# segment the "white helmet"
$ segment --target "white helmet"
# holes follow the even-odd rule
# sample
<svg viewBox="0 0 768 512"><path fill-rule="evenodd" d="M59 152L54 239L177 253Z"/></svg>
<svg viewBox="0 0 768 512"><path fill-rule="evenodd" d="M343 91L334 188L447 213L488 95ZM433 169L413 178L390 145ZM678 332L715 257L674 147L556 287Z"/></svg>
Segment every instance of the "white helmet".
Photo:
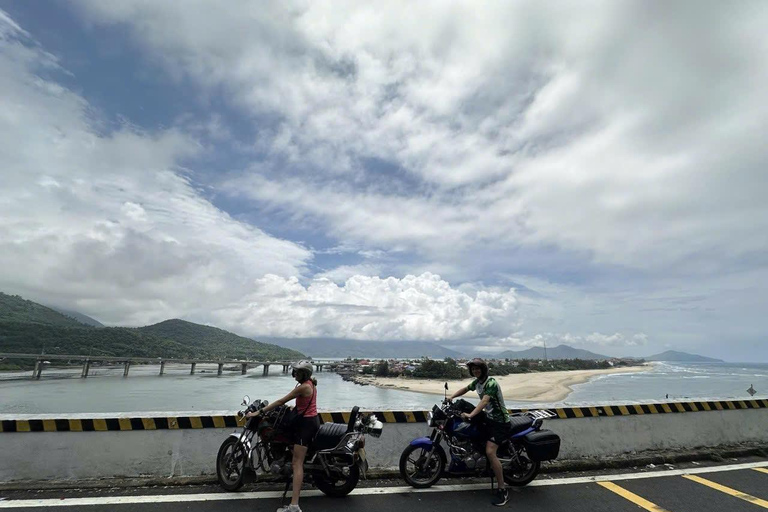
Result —
<svg viewBox="0 0 768 512"><path fill-rule="evenodd" d="M295 371L301 371L305 373L305 380L310 378L313 373L313 364L309 361L304 360L296 363L292 364L292 371L295 376Z"/></svg>

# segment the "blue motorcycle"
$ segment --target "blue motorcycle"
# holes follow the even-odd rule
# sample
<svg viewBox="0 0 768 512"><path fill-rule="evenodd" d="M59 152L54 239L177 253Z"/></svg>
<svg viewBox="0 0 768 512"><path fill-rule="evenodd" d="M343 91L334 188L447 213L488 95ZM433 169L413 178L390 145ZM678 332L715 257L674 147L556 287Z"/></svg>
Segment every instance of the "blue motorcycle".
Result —
<svg viewBox="0 0 768 512"><path fill-rule="evenodd" d="M479 476L492 474L485 455L486 439L483 428L484 414L480 414L468 422L462 419L461 412L471 412L475 406L466 400L459 399L454 401L444 401L442 405L435 405L427 416L428 424L432 431L429 437L414 438L402 453L399 464L401 476L410 485L416 488L426 488L435 484L443 475L456 476ZM546 409L511 415L511 436L500 445L497 454L502 465L505 482L513 486L524 486L531 482L538 474L541 462L555 459L559 453L560 439L554 432L541 428L543 421L556 415ZM441 445L442 440L447 444L449 457Z"/></svg>

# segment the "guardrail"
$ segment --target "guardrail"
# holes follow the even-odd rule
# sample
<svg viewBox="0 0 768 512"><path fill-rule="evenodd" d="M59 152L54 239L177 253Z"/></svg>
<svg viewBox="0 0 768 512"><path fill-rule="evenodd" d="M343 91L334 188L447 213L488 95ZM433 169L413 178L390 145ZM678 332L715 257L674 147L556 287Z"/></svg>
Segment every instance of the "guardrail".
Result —
<svg viewBox="0 0 768 512"><path fill-rule="evenodd" d="M0 415L0 453L6 464L0 464L0 482L34 486L35 481L149 477L154 478L184 477L215 478L215 454L228 433L239 425L238 419L229 412L199 412L170 414L134 413L59 415ZM625 457L642 457L646 454L662 454L662 458L696 450L709 450L750 445L768 446L768 398L746 400L672 402L561 408L549 408L558 415L544 425L562 437L560 461L603 463L607 460ZM391 470L397 467L400 455L411 440L429 433L425 411L372 411L386 424L381 438L370 438L366 446L369 462L376 470ZM347 423L350 412L321 412L322 422Z"/></svg>
<svg viewBox="0 0 768 512"><path fill-rule="evenodd" d="M10 419L0 421L0 432L93 432L147 430L163 430L221 428L234 428L243 425L242 420L233 415L200 415L202 416L128 417L68 419L64 418L30 419ZM676 414L689 412L722 411L768 408L768 399L752 399L744 400L672 402L619 405L592 406L548 409L558 414L554 419L568 419L598 417L629 416L652 414ZM364 411L375 414L383 423L425 423L428 411ZM350 412L321 412L319 415L322 423L330 422L345 423L349 421ZM524 412L529 409L509 409L510 413Z"/></svg>

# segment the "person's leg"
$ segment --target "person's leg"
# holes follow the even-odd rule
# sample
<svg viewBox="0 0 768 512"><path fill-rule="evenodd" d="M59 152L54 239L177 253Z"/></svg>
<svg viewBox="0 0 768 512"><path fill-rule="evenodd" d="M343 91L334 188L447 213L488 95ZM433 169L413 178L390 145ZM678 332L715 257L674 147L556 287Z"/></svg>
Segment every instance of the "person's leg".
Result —
<svg viewBox="0 0 768 512"><path fill-rule="evenodd" d="M486 444L486 456L496 479L498 483L498 489L505 489L505 482L503 476L503 470L497 455L497 451L499 447L495 442L489 440Z"/></svg>
<svg viewBox="0 0 768 512"><path fill-rule="evenodd" d="M298 506L300 493L303 482L303 466L308 447L295 444L293 450L293 457L292 461L293 475L293 482L291 504Z"/></svg>

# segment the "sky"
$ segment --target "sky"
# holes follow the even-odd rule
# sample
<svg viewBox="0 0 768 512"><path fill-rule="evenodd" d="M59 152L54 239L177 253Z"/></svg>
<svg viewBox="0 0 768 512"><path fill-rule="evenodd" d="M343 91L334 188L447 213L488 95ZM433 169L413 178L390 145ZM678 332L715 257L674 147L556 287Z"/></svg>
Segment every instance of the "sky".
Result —
<svg viewBox="0 0 768 512"><path fill-rule="evenodd" d="M562 343L617 357L680 350L735 361L768 361L768 95L768 3L691 1L475 2L242 1L100 0L50 1L0 0L0 291L87 314L108 325L140 326L175 317L217 326L246 336L426 341L481 355Z"/></svg>

